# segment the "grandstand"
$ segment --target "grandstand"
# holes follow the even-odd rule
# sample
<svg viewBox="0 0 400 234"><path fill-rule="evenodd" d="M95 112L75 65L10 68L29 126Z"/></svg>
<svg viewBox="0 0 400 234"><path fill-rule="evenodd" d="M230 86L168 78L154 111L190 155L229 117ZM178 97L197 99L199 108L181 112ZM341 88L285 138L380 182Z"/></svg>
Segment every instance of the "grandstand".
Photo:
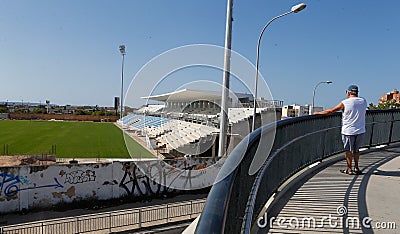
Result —
<svg viewBox="0 0 400 234"><path fill-rule="evenodd" d="M141 130L147 127L158 127L170 121L172 119L148 115L128 114L130 115L125 116L118 121L124 126L130 130Z"/></svg>
<svg viewBox="0 0 400 234"><path fill-rule="evenodd" d="M165 157L179 157L187 155L215 156L217 151L215 142L218 138L219 132L221 95L216 92L193 90L184 89L171 93L147 97L143 98L164 103L164 105L146 105L118 120L117 124L131 135L134 134L147 142L148 147L153 149ZM237 94L238 98L230 97L230 107L228 113L231 140L235 137L240 140L250 132L250 126L253 116L253 112L251 95L241 94ZM264 101L264 108L257 108L257 113L260 117L259 125L276 119L280 119L279 112L280 107L275 104L282 104L281 101L276 101L268 102Z"/></svg>
<svg viewBox="0 0 400 234"><path fill-rule="evenodd" d="M169 155L174 153L175 156L182 154L181 156L188 154L192 154L198 143L198 142L202 142L203 144L212 142L216 139L213 135L217 134L219 130L215 127L187 121L183 120L166 118L154 116L150 116L133 114L129 114L117 122L128 132L137 134L139 136L147 136L150 140L150 145L164 155Z"/></svg>

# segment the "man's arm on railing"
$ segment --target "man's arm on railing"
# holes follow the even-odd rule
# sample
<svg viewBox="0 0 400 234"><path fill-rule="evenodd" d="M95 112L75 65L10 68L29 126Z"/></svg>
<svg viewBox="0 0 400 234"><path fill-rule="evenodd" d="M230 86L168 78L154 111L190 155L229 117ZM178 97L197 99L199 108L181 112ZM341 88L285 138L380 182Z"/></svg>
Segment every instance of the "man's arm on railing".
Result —
<svg viewBox="0 0 400 234"><path fill-rule="evenodd" d="M314 112L314 114L328 114L338 111L342 110L342 111L344 110L344 106L342 102L341 101L338 105L329 109L317 112Z"/></svg>

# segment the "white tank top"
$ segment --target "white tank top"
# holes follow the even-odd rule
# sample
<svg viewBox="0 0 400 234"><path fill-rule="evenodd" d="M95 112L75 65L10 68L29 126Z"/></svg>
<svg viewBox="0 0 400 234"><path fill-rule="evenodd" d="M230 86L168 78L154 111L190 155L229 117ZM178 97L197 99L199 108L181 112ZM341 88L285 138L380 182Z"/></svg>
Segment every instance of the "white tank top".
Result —
<svg viewBox="0 0 400 234"><path fill-rule="evenodd" d="M341 133L345 135L355 135L365 133L365 116L367 107L367 103L365 99L361 97L355 97L353 98L349 98L342 101L342 102L344 106L344 111L342 117L342 128Z"/></svg>

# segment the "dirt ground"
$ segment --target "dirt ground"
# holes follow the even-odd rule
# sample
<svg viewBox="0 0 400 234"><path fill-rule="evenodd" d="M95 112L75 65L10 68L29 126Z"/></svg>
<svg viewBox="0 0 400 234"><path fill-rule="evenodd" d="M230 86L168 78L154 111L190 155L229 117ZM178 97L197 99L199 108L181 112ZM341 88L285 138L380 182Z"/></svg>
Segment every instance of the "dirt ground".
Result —
<svg viewBox="0 0 400 234"><path fill-rule="evenodd" d="M0 156L0 167L6 167L24 165L47 165L56 164L56 162L46 157L48 156L32 156L20 155L17 155L13 156Z"/></svg>

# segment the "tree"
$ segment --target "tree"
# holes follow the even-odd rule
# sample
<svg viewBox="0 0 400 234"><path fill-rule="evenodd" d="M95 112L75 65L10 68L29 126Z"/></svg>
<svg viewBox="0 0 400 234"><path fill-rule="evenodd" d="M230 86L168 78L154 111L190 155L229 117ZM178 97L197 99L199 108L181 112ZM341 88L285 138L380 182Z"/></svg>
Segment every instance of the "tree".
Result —
<svg viewBox="0 0 400 234"><path fill-rule="evenodd" d="M8 113L8 108L6 107L0 107L0 113Z"/></svg>
<svg viewBox="0 0 400 234"><path fill-rule="evenodd" d="M43 108L38 107L34 109L33 112L33 113L38 114L45 114L46 112L47 111Z"/></svg>
<svg viewBox="0 0 400 234"><path fill-rule="evenodd" d="M377 109L377 105L376 107L373 103L370 103L368 107L368 110L376 110Z"/></svg>
<svg viewBox="0 0 400 234"><path fill-rule="evenodd" d="M400 103L397 103L396 100L392 100L387 100L380 103L376 106L373 105L373 103L370 103L368 109L373 110L382 110L389 109L400 108Z"/></svg>
<svg viewBox="0 0 400 234"><path fill-rule="evenodd" d="M90 115L90 113L86 112L88 111L80 110L78 110L74 113L77 115Z"/></svg>

